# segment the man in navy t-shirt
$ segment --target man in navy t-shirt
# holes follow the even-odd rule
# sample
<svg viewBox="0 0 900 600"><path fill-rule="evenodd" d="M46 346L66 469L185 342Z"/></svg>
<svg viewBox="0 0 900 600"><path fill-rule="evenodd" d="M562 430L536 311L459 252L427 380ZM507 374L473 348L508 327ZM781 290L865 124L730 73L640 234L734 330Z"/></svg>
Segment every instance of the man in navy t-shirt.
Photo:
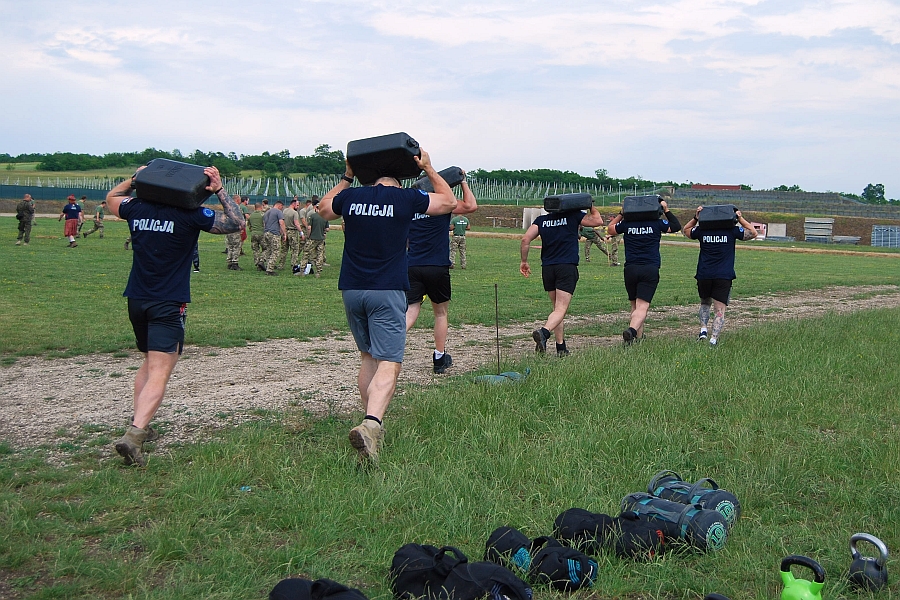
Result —
<svg viewBox="0 0 900 600"><path fill-rule="evenodd" d="M365 414L364 422L350 430L349 438L361 461L376 459L383 439L383 417L394 393L404 354L406 332L405 317L407 306L406 292L409 288L407 253L407 240L413 216L418 213L433 216L449 214L457 207L457 201L446 181L433 169L429 155L421 148L421 157L415 157L415 161L428 177L435 191L430 194L420 190L403 189L395 177L380 177L372 186L352 188L353 172L348 163L342 180L321 199L318 214L328 221L343 217L345 241L338 287L341 291L349 326L360 351L362 362L358 378L358 386Z"/></svg>
<svg viewBox="0 0 900 600"><path fill-rule="evenodd" d="M684 227L683 235L700 241L700 250L695 278L701 303L699 312L700 326L699 341L709 339L710 345L716 345L724 324L725 312L729 302L732 283L736 276L734 268L736 240L748 240L756 238L758 234L755 228L743 218L740 211L735 212L739 224L727 229L702 230L698 226L698 219L703 207L699 206L695 215ZM715 315L711 332L707 332L711 309L714 308Z"/></svg>
<svg viewBox="0 0 900 600"><path fill-rule="evenodd" d="M450 250L449 235L451 216L470 214L477 210L477 201L464 179L461 184L463 196L453 213L436 216L420 213L414 215L409 231L408 250L408 272L410 288L407 292L406 331L410 330L417 320L425 295L430 299L434 315L434 333L435 349L433 353L433 373L442 375L452 363L451 354L444 352L448 331L448 306L451 296L450 260L449 255Z"/></svg>
<svg viewBox="0 0 900 600"><path fill-rule="evenodd" d="M680 230L681 226L676 216L669 211L666 201L660 197L660 202L664 215L662 219L647 221L623 221L622 212L612 219L608 227L608 235L623 235L626 257L624 269L624 278L626 290L631 306L631 316L629 326L622 334L625 344L630 344L634 339L643 337L643 327L651 303L659 282L659 270L662 263L659 250L662 233L672 233Z"/></svg>
<svg viewBox="0 0 900 600"><path fill-rule="evenodd" d="M579 230L581 226L595 227L603 224L602 216L592 204L589 214L579 210L549 213L538 217L529 227L521 240L520 249L520 271L525 277L529 277L531 273L528 257L531 242L539 236L542 241L541 256L543 285L550 298L552 310L543 327L532 331L537 353L545 353L551 330L555 336L557 356L567 356L569 352L566 347L564 335L564 318L574 293L579 276L577 267L579 260Z"/></svg>
<svg viewBox="0 0 900 600"><path fill-rule="evenodd" d="M134 185L134 177L121 183L107 194L107 203L112 214L127 221L133 246L132 269L123 295L128 298L128 311L139 350L145 354L145 358L135 377L133 421L123 437L115 443L115 448L128 464L145 465L146 461L142 453L143 442L157 439L158 434L149 426L163 399L167 383L183 349L186 306L190 301L190 278L192 253L201 231L217 234L238 232L245 221L235 201L224 191L218 169L208 166L204 171L209 178L208 190L215 193L222 205L223 213L203 207L190 210L149 202L130 196Z"/></svg>

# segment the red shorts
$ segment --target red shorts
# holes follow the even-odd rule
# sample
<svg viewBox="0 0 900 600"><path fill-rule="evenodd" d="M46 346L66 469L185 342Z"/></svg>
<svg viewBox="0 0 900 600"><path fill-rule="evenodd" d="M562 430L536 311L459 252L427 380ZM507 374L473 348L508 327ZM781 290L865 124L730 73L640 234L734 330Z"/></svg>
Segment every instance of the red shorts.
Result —
<svg viewBox="0 0 900 600"><path fill-rule="evenodd" d="M64 236L77 236L78 219L66 219L65 222Z"/></svg>

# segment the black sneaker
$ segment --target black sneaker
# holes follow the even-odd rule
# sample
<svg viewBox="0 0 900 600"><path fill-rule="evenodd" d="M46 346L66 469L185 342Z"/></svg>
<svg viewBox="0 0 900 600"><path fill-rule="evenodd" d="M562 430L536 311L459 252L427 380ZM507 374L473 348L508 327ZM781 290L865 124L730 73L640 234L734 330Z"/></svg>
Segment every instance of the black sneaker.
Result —
<svg viewBox="0 0 900 600"><path fill-rule="evenodd" d="M707 340L708 336L708 334L706 330L701 330L698 336L698 341L702 341Z"/></svg>
<svg viewBox="0 0 900 600"><path fill-rule="evenodd" d="M567 348L565 342L561 344L556 344L556 348L557 356L561 358L564 357L569 356L570 353Z"/></svg>
<svg viewBox="0 0 900 600"><path fill-rule="evenodd" d="M636 336L636 332L633 328L628 328L624 330L622 334L623 340L626 345L630 345Z"/></svg>
<svg viewBox="0 0 900 600"><path fill-rule="evenodd" d="M547 342L550 336L548 331L546 334L544 333L545 329L543 327L538 329L534 330L532 336L536 344L535 350L539 353L545 353L547 346Z"/></svg>
<svg viewBox="0 0 900 600"><path fill-rule="evenodd" d="M440 359L433 357L433 372L436 374L443 374L449 366L453 365L452 358L449 354L445 352Z"/></svg>

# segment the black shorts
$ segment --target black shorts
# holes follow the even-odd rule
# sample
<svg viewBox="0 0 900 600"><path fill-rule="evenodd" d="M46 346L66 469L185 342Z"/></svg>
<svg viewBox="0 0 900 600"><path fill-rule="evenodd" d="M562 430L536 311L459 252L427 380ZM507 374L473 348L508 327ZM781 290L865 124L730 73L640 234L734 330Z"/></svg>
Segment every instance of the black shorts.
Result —
<svg viewBox="0 0 900 600"><path fill-rule="evenodd" d="M406 292L408 305L422 302L427 294L431 302L437 304L448 302L451 298L451 279L448 266L413 266L408 268L408 275L411 288Z"/></svg>
<svg viewBox="0 0 900 600"><path fill-rule="evenodd" d="M634 301L640 299L651 303L659 283L659 267L652 265L630 265L626 264L624 270L624 278L625 286L629 301Z"/></svg>
<svg viewBox="0 0 900 600"><path fill-rule="evenodd" d="M542 278L545 291L560 290L574 295L579 275L577 265L573 264L557 264L542 266Z"/></svg>
<svg viewBox="0 0 900 600"><path fill-rule="evenodd" d="M732 286L732 280L728 279L697 279L697 285L698 293L701 300L711 298L726 305L726 307L729 303L730 297L730 293Z"/></svg>
<svg viewBox="0 0 900 600"><path fill-rule="evenodd" d="M183 350L185 332L186 304L178 302L145 300L133 300L128 298L128 312L135 336L137 347L141 352L155 351L181 354Z"/></svg>

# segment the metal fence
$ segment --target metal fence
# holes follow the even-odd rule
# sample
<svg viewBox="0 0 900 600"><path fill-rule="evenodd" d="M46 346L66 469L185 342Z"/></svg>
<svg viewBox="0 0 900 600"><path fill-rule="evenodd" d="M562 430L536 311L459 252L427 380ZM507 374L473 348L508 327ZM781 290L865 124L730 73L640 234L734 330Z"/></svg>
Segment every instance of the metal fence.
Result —
<svg viewBox="0 0 900 600"><path fill-rule="evenodd" d="M879 247L900 248L900 226L873 225L871 237L871 245L874 247Z"/></svg>

